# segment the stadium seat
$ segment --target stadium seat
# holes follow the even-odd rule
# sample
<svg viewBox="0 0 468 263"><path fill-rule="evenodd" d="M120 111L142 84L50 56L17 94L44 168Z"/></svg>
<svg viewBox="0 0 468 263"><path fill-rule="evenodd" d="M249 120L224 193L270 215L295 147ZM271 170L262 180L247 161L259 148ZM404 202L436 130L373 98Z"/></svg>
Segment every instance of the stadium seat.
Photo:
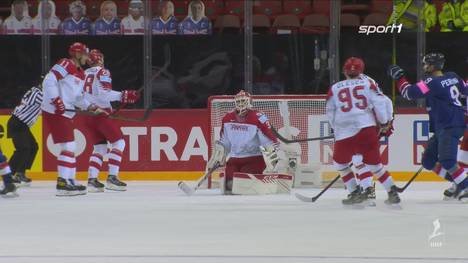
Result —
<svg viewBox="0 0 468 263"><path fill-rule="evenodd" d="M312 13L312 8L311 1L309 0L286 0L288 1L283 1L283 12L287 14L293 14L297 16L302 19L306 16Z"/></svg>
<svg viewBox="0 0 468 263"><path fill-rule="evenodd" d="M364 18L363 25L386 25L389 18L389 16L388 14L380 13L372 13L368 15Z"/></svg>
<svg viewBox="0 0 468 263"><path fill-rule="evenodd" d="M123 17L128 15L128 12L129 2L125 0L120 0L118 1L114 0L117 5L118 15L119 17Z"/></svg>
<svg viewBox="0 0 468 263"><path fill-rule="evenodd" d="M287 33L291 33L297 31L298 31L301 26L299 18L295 15L291 14L284 14L276 17L275 22L274 20L273 26L278 34Z"/></svg>
<svg viewBox="0 0 468 263"><path fill-rule="evenodd" d="M186 0L172 0L172 1L174 5L174 15L177 17L186 17L188 13L188 5L190 1Z"/></svg>
<svg viewBox="0 0 468 263"><path fill-rule="evenodd" d="M256 14L263 14L268 16L272 19L274 20L276 16L282 13L282 1L274 0L256 0L253 4L253 13Z"/></svg>
<svg viewBox="0 0 468 263"><path fill-rule="evenodd" d="M240 16L243 16L244 12L244 0L226 0L225 3L225 13L228 14Z"/></svg>
<svg viewBox="0 0 468 263"><path fill-rule="evenodd" d="M327 14L327 16L330 12L330 6L331 2L328 0L313 0L312 3L313 11L314 13Z"/></svg>
<svg viewBox="0 0 468 263"><path fill-rule="evenodd" d="M349 14L343 13L345 14L341 14L341 27L356 27L360 26L360 17L357 15L353 14Z"/></svg>
<svg viewBox="0 0 468 263"><path fill-rule="evenodd" d="M64 0L57 0L55 1L56 9L56 15L60 17L62 20L70 16L69 9L69 5L68 1Z"/></svg>
<svg viewBox="0 0 468 263"><path fill-rule="evenodd" d="M240 32L241 24L240 19L238 16L234 15L222 15L218 16L215 22L214 27L217 32L223 33L226 29L230 30L234 30L234 32L238 33Z"/></svg>
<svg viewBox="0 0 468 263"><path fill-rule="evenodd" d="M305 17L304 20L301 30L301 32L306 33L325 33L329 32L329 23L330 25L329 17L325 15L321 14L312 14Z"/></svg>
<svg viewBox="0 0 468 263"><path fill-rule="evenodd" d="M362 14L366 14L369 12L370 8L370 6L365 4L344 4L346 5L342 5L342 13L347 13Z"/></svg>
<svg viewBox="0 0 468 263"><path fill-rule="evenodd" d="M254 14L252 18L252 22L253 32L259 34L264 34L269 32L271 27L271 22L268 16L267 16L263 14Z"/></svg>
<svg viewBox="0 0 468 263"><path fill-rule="evenodd" d="M370 12L373 13L380 13L391 14L393 11L393 2L388 0L373 0L371 4L371 7Z"/></svg>
<svg viewBox="0 0 468 263"><path fill-rule="evenodd" d="M204 3L206 16L213 20L214 20L220 15L224 14L224 3L223 1L215 0L205 0Z"/></svg>

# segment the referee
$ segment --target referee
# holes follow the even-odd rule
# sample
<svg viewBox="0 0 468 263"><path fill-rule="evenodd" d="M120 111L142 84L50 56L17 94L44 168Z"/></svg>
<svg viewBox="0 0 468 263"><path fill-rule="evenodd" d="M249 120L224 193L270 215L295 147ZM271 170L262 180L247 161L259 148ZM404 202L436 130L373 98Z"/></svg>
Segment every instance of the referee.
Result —
<svg viewBox="0 0 468 263"><path fill-rule="evenodd" d="M38 150L38 145L33 135L30 130L30 128L36 121L41 111L42 95L42 88L40 84L36 87L33 87L24 94L20 104L16 106L7 124L7 137L12 138L15 150L9 162L13 176L14 183L21 185L28 185L31 183L31 179L26 176L25 171L31 168Z"/></svg>

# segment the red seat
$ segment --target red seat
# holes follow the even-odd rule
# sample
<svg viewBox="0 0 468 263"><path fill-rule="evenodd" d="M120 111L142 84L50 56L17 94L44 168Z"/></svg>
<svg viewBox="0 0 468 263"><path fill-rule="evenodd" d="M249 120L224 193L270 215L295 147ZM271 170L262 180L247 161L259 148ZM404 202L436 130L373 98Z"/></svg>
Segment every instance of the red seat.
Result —
<svg viewBox="0 0 468 263"><path fill-rule="evenodd" d="M271 32L270 30L271 26L271 22L269 17L263 14L254 14L252 17L252 29L255 34L267 34Z"/></svg>
<svg viewBox="0 0 468 263"><path fill-rule="evenodd" d="M295 15L291 14L285 14L277 16L272 26L276 29L277 33L289 33L293 32L298 31L301 26L299 18Z"/></svg>
<svg viewBox="0 0 468 263"><path fill-rule="evenodd" d="M314 13L327 14L327 16L330 12L330 7L331 3L330 0L313 0L312 4Z"/></svg>
<svg viewBox="0 0 468 263"><path fill-rule="evenodd" d="M206 16L210 18L211 19L216 19L218 16L223 14L224 12L224 3L223 1L215 0L205 0L204 3Z"/></svg>
<svg viewBox="0 0 468 263"><path fill-rule="evenodd" d="M348 14L344 13L346 14L341 14L341 27L359 27L360 25L360 18L358 15L352 14Z"/></svg>
<svg viewBox="0 0 468 263"><path fill-rule="evenodd" d="M117 6L117 13L119 17L123 17L128 15L128 12L129 2L125 0L120 0L116 1L114 0Z"/></svg>
<svg viewBox="0 0 468 263"><path fill-rule="evenodd" d="M253 13L256 14L264 14L274 19L278 14L282 13L282 1L274 0L256 0L253 4Z"/></svg>
<svg viewBox="0 0 468 263"><path fill-rule="evenodd" d="M287 1L283 1L283 12L287 14L293 14L297 16L302 19L306 16L312 13L312 8L311 1L309 0L285 0Z"/></svg>
<svg viewBox="0 0 468 263"><path fill-rule="evenodd" d="M223 33L224 30L228 29L233 30L237 33L241 32L240 31L241 25L240 19L238 16L234 15L220 15L216 20L214 26L215 30L218 32Z"/></svg>
<svg viewBox="0 0 468 263"><path fill-rule="evenodd" d="M310 14L304 18L304 21L301 30L301 32L306 33L325 33L329 32L329 23L330 25L329 17L323 14Z"/></svg>
<svg viewBox="0 0 468 263"><path fill-rule="evenodd" d="M347 5L342 5L342 10L340 10L344 13L353 13L358 14L368 13L370 9L370 6L365 4L345 4Z"/></svg>
<svg viewBox="0 0 468 263"><path fill-rule="evenodd" d="M172 1L174 5L174 15L177 17L186 17L188 14L188 6L190 1L186 0L172 0Z"/></svg>
<svg viewBox="0 0 468 263"><path fill-rule="evenodd" d="M380 13L372 13L368 15L364 18L363 25L386 25L388 21L389 17L389 15L388 14Z"/></svg>
<svg viewBox="0 0 468 263"><path fill-rule="evenodd" d="M226 0L225 3L225 13L228 14L240 16L243 16L244 12L244 0Z"/></svg>
<svg viewBox="0 0 468 263"><path fill-rule="evenodd" d="M391 14L393 11L393 2L390 0L373 0L371 4L371 7L370 12L373 13L380 13Z"/></svg>

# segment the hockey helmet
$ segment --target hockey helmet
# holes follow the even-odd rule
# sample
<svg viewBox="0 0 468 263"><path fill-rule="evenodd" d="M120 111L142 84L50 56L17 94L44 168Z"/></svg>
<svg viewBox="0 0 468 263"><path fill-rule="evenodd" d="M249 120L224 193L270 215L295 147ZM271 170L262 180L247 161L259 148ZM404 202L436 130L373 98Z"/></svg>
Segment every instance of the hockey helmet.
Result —
<svg viewBox="0 0 468 263"><path fill-rule="evenodd" d="M353 77L355 77L363 73L364 71L365 65L362 59L357 57L349 57L345 62L343 66L343 73L348 76Z"/></svg>
<svg viewBox="0 0 468 263"><path fill-rule="evenodd" d="M429 53L423 57L423 61L422 61L424 65L433 66L435 70L442 70L444 66L445 62L445 56L441 53Z"/></svg>
<svg viewBox="0 0 468 263"><path fill-rule="evenodd" d="M249 93L243 90L240 91L240 92L235 95L234 99L236 111L238 112L238 114L242 116L243 115L251 108L251 100L252 102L251 96Z"/></svg>
<svg viewBox="0 0 468 263"><path fill-rule="evenodd" d="M104 56L102 52L100 50L96 49L92 49L89 53L89 57L88 58L87 63L89 66L96 65L96 64L103 65L104 63Z"/></svg>
<svg viewBox="0 0 468 263"><path fill-rule="evenodd" d="M89 51L86 45L79 42L75 42L70 46L68 51L70 56L74 56L77 53L87 54Z"/></svg>

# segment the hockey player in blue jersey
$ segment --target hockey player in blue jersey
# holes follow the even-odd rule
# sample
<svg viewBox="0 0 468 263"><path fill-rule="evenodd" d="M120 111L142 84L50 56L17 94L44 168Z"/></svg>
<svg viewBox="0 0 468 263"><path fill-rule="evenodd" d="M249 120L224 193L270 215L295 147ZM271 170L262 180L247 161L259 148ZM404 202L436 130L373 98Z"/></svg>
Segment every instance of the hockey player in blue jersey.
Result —
<svg viewBox="0 0 468 263"><path fill-rule="evenodd" d="M60 34L69 35L87 35L91 33L92 23L90 19L86 17L86 7L82 1L78 0L70 3L69 9L71 16L65 19L61 24L59 30Z"/></svg>
<svg viewBox="0 0 468 263"><path fill-rule="evenodd" d="M205 6L201 0L192 0L189 5L188 15L183 21L179 23L178 30L178 35L210 35L212 32L212 27L211 22L208 17L205 16Z"/></svg>
<svg viewBox="0 0 468 263"><path fill-rule="evenodd" d="M177 30L178 22L174 14L174 4L170 1L164 1L160 3L159 10L160 15L152 20L152 34L161 35L169 34L173 35L177 34Z"/></svg>
<svg viewBox="0 0 468 263"><path fill-rule="evenodd" d="M100 17L95 21L93 33L96 35L113 35L121 33L120 28L121 30L120 20L117 16L117 5L113 1L107 0L102 2L100 10L101 10Z"/></svg>
<svg viewBox="0 0 468 263"><path fill-rule="evenodd" d="M0 191L0 195L3 196L17 196L16 191L16 187L13 182L12 175L11 171L6 158L0 149L0 176L1 176L3 180L4 188Z"/></svg>
<svg viewBox="0 0 468 263"><path fill-rule="evenodd" d="M447 190L443 193L447 197L457 198L464 201L468 200L468 178L463 168L458 165L457 160L458 143L466 128L465 119L465 111L460 100L462 95L468 95L468 89L465 85L464 81L456 74L452 72L443 73L442 71L445 61L444 55L439 53L429 53L423 59L423 69L427 76L422 80L415 84L411 84L406 80L404 70L396 65L389 66L388 73L394 80L397 80L397 86L402 96L409 100L421 98L425 98L429 116L430 130L434 134L429 140L422 157L422 164L425 169L432 170L444 179L454 182L457 186L453 191Z"/></svg>

